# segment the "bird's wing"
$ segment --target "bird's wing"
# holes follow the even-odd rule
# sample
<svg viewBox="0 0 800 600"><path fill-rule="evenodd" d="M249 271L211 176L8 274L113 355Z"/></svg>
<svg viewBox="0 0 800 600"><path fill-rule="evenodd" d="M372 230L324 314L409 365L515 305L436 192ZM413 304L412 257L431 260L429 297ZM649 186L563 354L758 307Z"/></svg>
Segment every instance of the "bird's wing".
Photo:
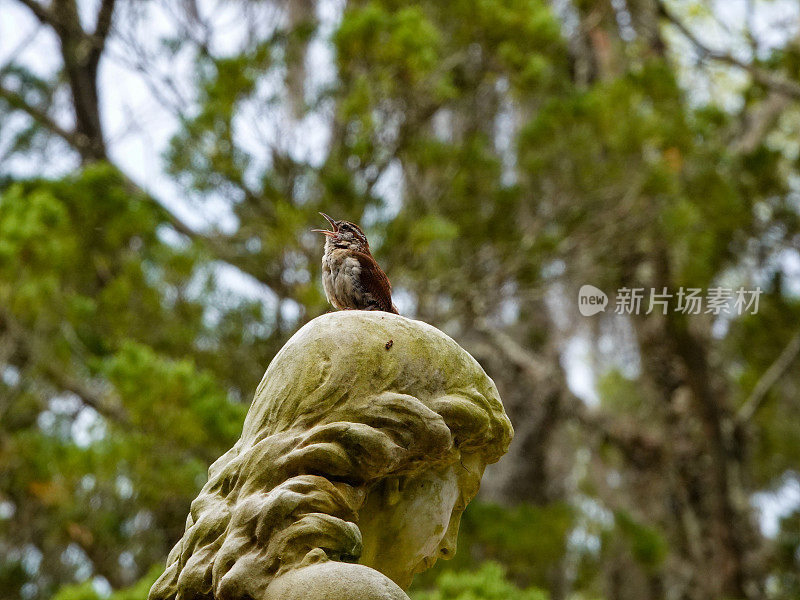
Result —
<svg viewBox="0 0 800 600"><path fill-rule="evenodd" d="M371 255L357 251L353 253L361 265L360 282L365 291L371 295L382 310L387 312L398 313L391 300L391 285L388 278Z"/></svg>

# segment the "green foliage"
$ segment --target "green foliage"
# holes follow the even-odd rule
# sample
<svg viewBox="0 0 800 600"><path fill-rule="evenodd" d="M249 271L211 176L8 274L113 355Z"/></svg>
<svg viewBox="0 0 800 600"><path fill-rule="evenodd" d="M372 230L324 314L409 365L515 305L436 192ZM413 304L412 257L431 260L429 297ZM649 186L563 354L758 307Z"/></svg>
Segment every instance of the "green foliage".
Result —
<svg viewBox="0 0 800 600"><path fill-rule="evenodd" d="M197 66L199 82L198 113L194 117L185 119L183 130L172 140L166 157L173 175L183 178L188 185L201 192L209 192L243 184L245 172L249 166L250 158L238 147L235 137L235 113L242 103L254 94L256 85L263 69L269 69L271 65L271 51L268 43L258 45L248 53L217 59L206 56L199 57Z"/></svg>
<svg viewBox="0 0 800 600"><path fill-rule="evenodd" d="M533 588L522 590L515 586L506 579L504 569L500 564L493 562L486 562L475 572L460 572L446 571L439 576L436 582L436 589L432 591L422 591L411 594L412 600L547 600L550 596L541 589Z"/></svg>
<svg viewBox="0 0 800 600"><path fill-rule="evenodd" d="M616 413L623 414L640 414L650 409L645 405L646 400L637 382L627 378L617 370L610 370L602 375L597 384L598 395L601 399L603 406Z"/></svg>
<svg viewBox="0 0 800 600"><path fill-rule="evenodd" d="M782 518L779 524L779 531L775 544L776 574L771 597L781 600L787 600L800 597L800 511L796 510L790 514Z"/></svg>
<svg viewBox="0 0 800 600"><path fill-rule="evenodd" d="M523 587L533 585L544 588L548 586L551 572L566 553L566 537L573 524L573 510L562 504L539 506L523 504L510 508L491 503L475 501L468 506L462 517L458 541L458 551L451 561L439 561L434 568L415 577L414 587L423 589L431 585L444 573L452 570L461 572L478 568L483 561L492 560L502 564L510 580Z"/></svg>
<svg viewBox="0 0 800 600"><path fill-rule="evenodd" d="M744 402L759 380L774 362L794 334L800 313L800 304L796 298L786 297L779 291L782 282L777 279L775 292L762 294L758 313L741 320L732 328L726 349L726 360L739 367L734 373L740 392L739 403ZM758 435L753 446L755 463L753 473L759 485L769 486L771 481L780 481L784 473L794 471L800 463L800 423L794 419L781 417L781 415L794 414L800 409L799 394L800 382L793 371L790 376L782 378L772 389L768 390L760 411L755 417L758 428Z"/></svg>
<svg viewBox="0 0 800 600"><path fill-rule="evenodd" d="M662 563L668 552L668 547L664 538L654 528L638 522L627 513L619 510L615 515L615 522L617 526L617 531L621 534L628 544L633 558L648 571L655 571Z"/></svg>
<svg viewBox="0 0 800 600"><path fill-rule="evenodd" d="M342 74L346 77L365 75L378 78L369 82L376 100L396 94L400 86L417 85L437 66L440 42L437 30L418 6L402 8L398 10L388 10L375 1L349 11L334 38L340 66L347 70Z"/></svg>
<svg viewBox="0 0 800 600"><path fill-rule="evenodd" d="M132 425L142 432L156 438L171 437L176 449L195 446L201 448L215 445L217 440L231 440L237 438L244 415L244 406L230 403L211 373L200 371L192 361L187 359L178 361L166 360L147 346L128 342L115 354L105 359L100 369L119 393L126 407L131 411Z"/></svg>
<svg viewBox="0 0 800 600"><path fill-rule="evenodd" d="M92 581L86 581L80 584L64 586L53 596L53 600L142 600L146 599L150 588L163 571L163 568L159 566L153 566L141 579L131 586L122 589L116 590L109 595L102 595L98 593L93 585Z"/></svg>
<svg viewBox="0 0 800 600"><path fill-rule="evenodd" d="M205 326L203 302L191 290L200 256L193 247L165 244L159 232L164 223L155 203L131 191L114 170L101 164L60 181L35 180L12 184L0 197L0 317L16 350L0 384L0 499L12 508L11 517L0 518L0 537L25 541L17 552L0 557L0 576L10 590L33 578L39 594L46 595L54 582L67 578L88 561L117 586L128 582L142 566L158 563L180 527L187 505L203 482L208 465L237 438L246 407L231 400L232 390L252 391L260 372L237 372L231 379L224 369L213 370L210 358L223 349ZM29 566L32 547L40 554L39 568ZM64 548L71 547L72 563L63 559ZM120 556L130 565L120 568Z"/></svg>

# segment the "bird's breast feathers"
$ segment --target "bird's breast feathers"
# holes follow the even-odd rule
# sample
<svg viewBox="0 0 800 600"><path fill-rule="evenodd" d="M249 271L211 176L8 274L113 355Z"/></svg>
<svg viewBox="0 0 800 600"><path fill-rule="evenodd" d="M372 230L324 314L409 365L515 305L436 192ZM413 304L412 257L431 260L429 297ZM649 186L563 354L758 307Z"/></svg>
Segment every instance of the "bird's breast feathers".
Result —
<svg viewBox="0 0 800 600"><path fill-rule="evenodd" d="M361 265L359 261L344 250L334 250L333 252L327 253L323 259L323 285L327 299L336 309L356 308L362 300L363 293L360 285Z"/></svg>

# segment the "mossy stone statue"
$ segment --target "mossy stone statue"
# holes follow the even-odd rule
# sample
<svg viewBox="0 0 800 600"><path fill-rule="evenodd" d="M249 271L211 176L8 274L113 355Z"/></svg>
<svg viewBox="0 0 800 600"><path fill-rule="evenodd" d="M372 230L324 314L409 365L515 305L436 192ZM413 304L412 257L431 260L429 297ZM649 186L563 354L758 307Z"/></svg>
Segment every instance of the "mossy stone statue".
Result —
<svg viewBox="0 0 800 600"><path fill-rule="evenodd" d="M385 312L343 311L319 316L299 330L273 359L257 390L238 442L209 468L209 480L191 506L184 535L169 555L166 571L152 587L148 600L373 600L408 600L404 591L415 575L454 553L461 512L477 492L485 465L496 461L505 453L513 432L494 385L476 361L452 339L430 325Z"/></svg>

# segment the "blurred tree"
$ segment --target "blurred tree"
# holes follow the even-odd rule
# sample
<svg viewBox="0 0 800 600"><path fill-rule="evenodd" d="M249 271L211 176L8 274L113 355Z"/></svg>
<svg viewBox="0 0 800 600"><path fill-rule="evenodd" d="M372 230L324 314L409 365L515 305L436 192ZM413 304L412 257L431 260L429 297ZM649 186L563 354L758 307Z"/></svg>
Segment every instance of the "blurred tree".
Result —
<svg viewBox="0 0 800 600"><path fill-rule="evenodd" d="M140 566L160 562L169 543L180 533L187 505L204 479L207 466L237 438L246 406L234 401L250 391L267 357L258 358L251 332L265 317L255 306L219 305L214 327L207 325L209 314L199 299L214 286L198 267L201 257L192 247L164 243L159 232L161 222L151 203L129 188L112 167L97 165L64 180L15 183L3 190L0 206L0 314L4 366L0 389L0 496L5 514L0 523L0 546L3 550L0 588L22 596L49 595L54 586L80 573L101 575L115 588L131 582L140 575ZM234 352L247 344L255 355L232 366L223 357L228 343Z"/></svg>
<svg viewBox="0 0 800 600"><path fill-rule="evenodd" d="M743 23L732 26L714 3L652 0L460 0L450 1L348 0L328 32L321 17L330 5L302 0L225 3L245 29L235 43L216 43L224 33L214 2L167 3L176 34L158 39L159 57L190 63L193 78L183 90L145 49L142 30L150 3L13 0L24 6L59 45L59 71L43 77L14 57L0 69L0 118L8 119L4 155L40 160L52 138L71 149L84 170L59 181L21 181L8 169L0 207L0 334L4 340L0 432L0 589L44 599L61 583L99 574L117 590L145 574L175 538L206 465L235 437L247 401L269 359L298 324L326 310L319 280L320 240L307 232L321 210L362 223L393 282L401 311L442 327L472 351L497 383L518 433L508 457L486 475L483 498L500 503L475 505L465 517L460 568L498 559L516 585L546 587L554 600L577 593L612 598L789 598L796 594L796 518L785 518L776 539L763 537L751 499L800 474L798 293L791 266L799 261L797 132L799 87L797 24L761 39L753 14L772 5L765 1L745 3ZM178 126L164 157L165 171L199 208L225 205L233 226L192 228L106 162L111 155L102 112L99 67L113 44L176 116ZM576 290L587 282L604 289L763 288L758 315L663 314L646 296L639 315L603 313L587 319L577 313ZM589 406L572 393L563 363L580 343L597 382L598 403ZM223 268L245 274L269 289L270 303L236 301L217 284ZM481 597L508 584L487 570L475 580L453 578L432 597ZM310 68L320 44L334 52L328 80ZM434 572L418 584L433 586Z"/></svg>

